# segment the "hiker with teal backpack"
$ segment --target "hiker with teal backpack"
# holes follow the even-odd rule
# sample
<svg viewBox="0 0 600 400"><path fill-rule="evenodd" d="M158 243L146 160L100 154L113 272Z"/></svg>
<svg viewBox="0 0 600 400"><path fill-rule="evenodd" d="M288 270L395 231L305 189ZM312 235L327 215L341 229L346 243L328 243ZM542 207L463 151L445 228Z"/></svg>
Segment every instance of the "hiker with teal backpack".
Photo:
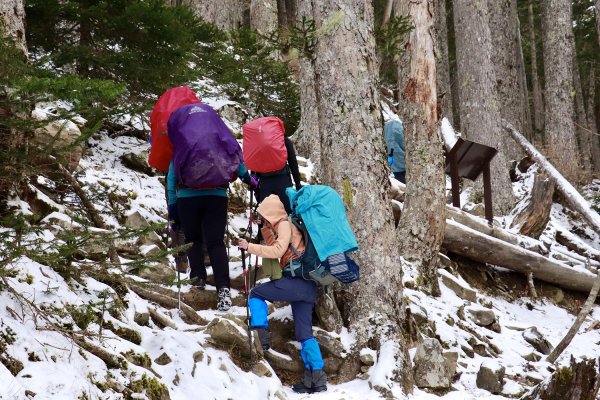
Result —
<svg viewBox="0 0 600 400"><path fill-rule="evenodd" d="M388 152L388 161L394 176L398 180L403 183L406 183L405 172L406 174L405 159L404 134L403 123L397 119L389 119L384 126L384 136Z"/></svg>
<svg viewBox="0 0 600 400"><path fill-rule="evenodd" d="M229 182L239 178L253 189L258 184L249 174L242 160L241 148L232 133L214 110L206 104L198 103L180 107L173 112L168 122L168 134L173 146L173 156L167 176L168 204L169 219L175 222L184 231L186 243L193 244L187 251L191 271L190 276L195 287L201 290L205 289L207 275L204 259L203 243L205 243L212 266L215 286L217 291L217 310L226 312L232 305L230 288L229 265L224 239L227 222L228 197L227 192Z"/></svg>
<svg viewBox="0 0 600 400"><path fill-rule="evenodd" d="M301 356L306 368L303 378L300 383L293 385L292 390L301 393L310 393L326 391L327 377L323 369L324 364L319 345L312 333L312 314L314 305L317 299L317 286L316 282L298 277L284 277L255 286L250 292L249 299L249 306L251 315L250 324L251 329L256 330L263 349L267 351L270 347L268 327L268 309L266 301L290 301L294 322L295 339L301 343ZM285 265L291 261L298 259L304 251L303 235L289 220L283 204L276 195L270 195L259 204L257 211L263 222L263 232L267 245L262 245L249 243L243 239L238 242L238 246L252 254L268 258L280 258L280 264Z"/></svg>

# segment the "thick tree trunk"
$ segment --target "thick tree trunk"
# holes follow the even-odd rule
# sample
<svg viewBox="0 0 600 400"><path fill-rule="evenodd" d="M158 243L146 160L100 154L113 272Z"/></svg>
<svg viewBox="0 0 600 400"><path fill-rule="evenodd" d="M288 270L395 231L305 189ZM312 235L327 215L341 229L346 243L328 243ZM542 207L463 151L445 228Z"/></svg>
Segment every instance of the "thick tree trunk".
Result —
<svg viewBox="0 0 600 400"><path fill-rule="evenodd" d="M261 34L267 36L278 28L277 0L251 0L250 7L250 27L257 30Z"/></svg>
<svg viewBox="0 0 600 400"><path fill-rule="evenodd" d="M441 110L440 118L446 117L452 124L453 120L452 99L452 94L450 76L450 69L448 47L448 32L447 21L446 0L438 0L435 14L436 46L436 61L437 83L438 109Z"/></svg>
<svg viewBox="0 0 600 400"><path fill-rule="evenodd" d="M490 31L493 32L492 39L492 63L495 68L496 76L495 87L499 104L501 117L509 121L520 131L526 134L529 130L529 124L526 118L525 111L527 107L527 99L523 96L526 92L523 87L522 72L524 67L521 63L520 33L518 27L518 17L516 0L495 0L488 2ZM521 151L518 147L508 146L507 150L509 159L520 159Z"/></svg>
<svg viewBox="0 0 600 400"><path fill-rule="evenodd" d="M573 93L573 42L571 0L546 0L542 5L544 22L543 27L543 42L545 77L545 136L547 148L547 156L561 173L568 179L573 181L579 169L578 163L577 144L575 135Z"/></svg>
<svg viewBox="0 0 600 400"><path fill-rule="evenodd" d="M27 55L27 50L25 36L25 23L24 0L4 0L0 2L0 28L4 37L12 39L18 48L22 50L26 58Z"/></svg>
<svg viewBox="0 0 600 400"><path fill-rule="evenodd" d="M437 277L438 259L437 255L443 238L445 219L445 181L443 147L438 123L436 81L436 70L433 17L436 13L433 0L406 1L406 8L415 28L409 35L406 47L408 62L400 64L398 74L400 78L399 85L404 106L402 116L405 128L406 164L408 187L404 208L398 228L398 236L404 239L399 241L401 254L418 265L426 289L436 296L440 294Z"/></svg>
<svg viewBox="0 0 600 400"><path fill-rule="evenodd" d="M492 63L492 42L488 18L488 5L490 0L466 0L454 2L454 25L456 40L456 46L458 77L460 84L460 111L461 129L470 140L496 148L499 152L491 163L492 191L495 214L503 214L509 211L514 204L507 160L507 137L501 133L499 105L496 90L496 76L495 69Z"/></svg>
<svg viewBox="0 0 600 400"><path fill-rule="evenodd" d="M375 51L373 9L371 3L358 0L326 0L318 2L301 2L299 12L306 12L309 18L314 20L319 33L314 54L314 82L318 130L312 133L314 140L321 143L321 174L322 182L335 188L343 197L350 223L354 229L361 249L356 257L361 267L361 280L346 288L344 317L356 336L355 351L367 346L375 347L380 351L393 352L397 363L388 376L384 387L378 386L380 391L389 393L392 383L399 382L408 392L412 386L412 372L400 326L404 317L402 297L402 273L390 206L387 196L389 181L382 134L379 94L377 87L377 65Z"/></svg>
<svg viewBox="0 0 600 400"><path fill-rule="evenodd" d="M573 61L573 80L575 92L574 101L576 121L576 132L578 145L578 150L580 163L585 171L592 171L592 151L591 147L592 145L591 138L589 134L588 120L584 103L583 93L580 74L575 53L574 50ZM573 49L575 49L575 44L573 40Z"/></svg>
<svg viewBox="0 0 600 400"><path fill-rule="evenodd" d="M206 21L214 24L221 29L227 31L234 30L243 26L247 26L249 22L248 19L250 7L250 0L221 0L217 1L213 0L182 0L183 4L188 5L200 16Z"/></svg>
<svg viewBox="0 0 600 400"><path fill-rule="evenodd" d="M595 70L592 65L590 69L590 74L588 82L587 108L588 126L590 131L585 133L589 138L591 144L592 166L595 171L600 171L600 139L595 113L595 100L596 96L595 87L596 87Z"/></svg>
<svg viewBox="0 0 600 400"><path fill-rule="evenodd" d="M594 4L595 9L596 21L596 28L598 39L598 43L600 43L600 0L595 0L595 6Z"/></svg>
<svg viewBox="0 0 600 400"><path fill-rule="evenodd" d="M571 208L580 213L590 225L593 230L600 234L600 215L592 209L590 205L569 182L557 170L545 157L541 154L517 131L508 123L504 121L504 128L510 133L513 138L542 169L547 173L550 180L554 183L556 187L561 193Z"/></svg>
<svg viewBox="0 0 600 400"><path fill-rule="evenodd" d="M530 38L531 68L532 95L533 111L533 125L536 131L539 132L543 131L544 127L544 116L542 91L539 78L537 62L536 30L533 9L533 0L529 0L528 11Z"/></svg>

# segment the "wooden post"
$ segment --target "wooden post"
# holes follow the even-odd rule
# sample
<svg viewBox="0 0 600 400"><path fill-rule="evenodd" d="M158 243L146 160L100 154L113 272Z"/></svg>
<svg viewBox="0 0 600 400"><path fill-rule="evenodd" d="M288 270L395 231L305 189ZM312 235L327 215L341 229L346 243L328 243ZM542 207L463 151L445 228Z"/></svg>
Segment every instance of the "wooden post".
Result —
<svg viewBox="0 0 600 400"><path fill-rule="evenodd" d="M459 184L460 182L458 173L458 169L457 152L455 151L450 153L451 180L452 201L454 207L460 208L460 197Z"/></svg>
<svg viewBox="0 0 600 400"><path fill-rule="evenodd" d="M483 174L484 196L484 200L485 216L488 221L489 225L492 226L493 220L492 197L491 179L490 168L490 162L489 160L485 162L483 169Z"/></svg>

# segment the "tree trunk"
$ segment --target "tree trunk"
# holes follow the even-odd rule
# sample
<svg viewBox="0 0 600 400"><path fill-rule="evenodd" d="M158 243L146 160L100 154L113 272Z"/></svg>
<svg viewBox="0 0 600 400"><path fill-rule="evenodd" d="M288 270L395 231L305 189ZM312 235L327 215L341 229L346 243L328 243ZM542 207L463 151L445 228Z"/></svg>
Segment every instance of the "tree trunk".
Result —
<svg viewBox="0 0 600 400"><path fill-rule="evenodd" d="M600 172L600 139L595 113L595 100L596 96L595 87L596 87L595 70L592 65L590 68L590 74L588 82L588 91L587 112L589 132L586 132L591 143L591 149L593 168L595 172Z"/></svg>
<svg viewBox="0 0 600 400"><path fill-rule="evenodd" d="M568 180L573 181L579 169L576 139L575 135L573 94L573 42L571 0L548 0L543 2L543 42L545 77L545 136L547 148L547 155L556 167Z"/></svg>
<svg viewBox="0 0 600 400"><path fill-rule="evenodd" d="M278 28L277 0L251 0L250 7L250 27L257 30L262 35L267 36L273 32Z"/></svg>
<svg viewBox="0 0 600 400"><path fill-rule="evenodd" d="M219 28L226 31L231 31L248 25L248 18L250 7L250 0L182 0L182 3L189 6L200 16L206 21L214 24Z"/></svg>
<svg viewBox="0 0 600 400"><path fill-rule="evenodd" d="M26 58L27 56L27 51L25 35L25 23L24 0L4 0L0 2L0 28L4 37L13 39L16 47L22 50Z"/></svg>
<svg viewBox="0 0 600 400"><path fill-rule="evenodd" d="M438 0L435 14L436 44L436 61L437 83L438 109L441 111L440 119L446 117L453 124L452 95L450 76L450 69L448 49L448 32L447 21L446 0Z"/></svg>
<svg viewBox="0 0 600 400"><path fill-rule="evenodd" d="M489 15L490 31L493 32L492 39L492 64L495 68L496 76L495 87L499 104L501 117L511 122L521 132L527 134L530 125L526 119L525 111L527 107L527 100L524 96L525 92L523 87L522 72L524 66L520 64L522 59L520 45L520 33L518 27L518 17L516 0L494 0L488 2L489 8ZM522 154L519 148L514 146L507 146L509 159L520 159Z"/></svg>
<svg viewBox="0 0 600 400"><path fill-rule="evenodd" d="M470 140L496 148L498 153L491 163L491 173L493 202L495 214L505 214L512 208L514 201L508 169L506 135L501 134L499 105L496 90L496 78L495 69L492 63L492 42L488 18L488 0L466 0L454 2L454 26L456 38L456 46L458 77L460 84L460 95L459 93L461 129Z"/></svg>
<svg viewBox="0 0 600 400"><path fill-rule="evenodd" d="M371 3L359 0L325 0L318 2L301 2L299 11L315 21L318 34L313 60L316 109L318 129L311 133L313 140L321 143L321 177L323 183L331 186L342 194L350 224L354 228L361 250L355 255L361 267L361 280L355 284L345 288L343 315L356 336L355 352L364 347L374 347L381 351L392 352L396 362L382 386L377 382L377 389L390 395L391 386L398 381L409 392L412 387L412 372L400 326L404 318L402 295L402 272L390 204L387 196L389 180L383 140L379 94L377 87L377 66L375 50L373 9ZM308 99L302 98L304 104Z"/></svg>
<svg viewBox="0 0 600 400"><path fill-rule="evenodd" d="M596 21L596 29L598 38L598 42L600 45L600 0L595 0L595 6L594 4L595 9Z"/></svg>
<svg viewBox="0 0 600 400"><path fill-rule="evenodd" d="M417 264L425 286L428 291L437 296L440 292L437 276L438 260L437 254L442 243L445 221L445 181L443 149L438 122L436 80L436 69L433 16L437 14L433 0L421 0L419 1L406 1L405 8L412 20L415 29L409 34L405 48L407 60L400 63L398 74L400 78L399 87L401 91L405 132L406 164L408 187L404 208L398 228L398 237L402 238L400 245L400 253L407 259Z"/></svg>
<svg viewBox="0 0 600 400"><path fill-rule="evenodd" d="M552 205L552 201L554 190L554 185L548 178L544 171L535 173L534 183L530 196L523 200L524 205L518 204L515 208L520 210L511 223L511 228L518 228L521 235L529 236L534 238L538 238L544 230L550 218L550 213Z"/></svg>
<svg viewBox="0 0 600 400"><path fill-rule="evenodd" d="M530 38L531 66L532 97L533 109L533 117L534 127L537 132L543 131L544 127L544 116L542 91L539 79L537 60L536 31L533 9L533 0L529 0L528 11Z"/></svg>
<svg viewBox="0 0 600 400"><path fill-rule="evenodd" d="M574 50L573 61L573 80L575 92L574 101L576 121L576 134L578 145L578 150L580 163L586 172L592 171L592 159L591 138L589 134L588 120L584 103L583 93L580 74L576 55L574 40L572 46Z"/></svg>

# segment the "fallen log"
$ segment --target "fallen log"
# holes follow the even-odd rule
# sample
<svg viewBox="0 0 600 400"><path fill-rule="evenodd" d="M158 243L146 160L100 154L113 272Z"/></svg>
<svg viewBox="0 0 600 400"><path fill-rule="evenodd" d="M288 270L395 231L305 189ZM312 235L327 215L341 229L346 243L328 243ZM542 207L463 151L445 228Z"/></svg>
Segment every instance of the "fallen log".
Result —
<svg viewBox="0 0 600 400"><path fill-rule="evenodd" d="M526 138L517 131L509 122L502 120L503 127L513 138L539 166L542 169L548 174L548 178L555 184L557 190L559 190L571 208L581 214L595 232L600 233L600 215L593 210L588 202L579 193L555 168L542 154L538 152L532 144L528 142Z"/></svg>
<svg viewBox="0 0 600 400"><path fill-rule="evenodd" d="M524 274L533 273L536 279L542 280L567 289L590 293L596 275L584 269L578 268L573 268L555 260L550 259L534 252L482 233L452 220L447 220L443 246L447 250L479 262L491 264L507 268Z"/></svg>
<svg viewBox="0 0 600 400"><path fill-rule="evenodd" d="M556 234L556 240L570 250L575 252L583 257L592 259L600 262L600 251L595 249L581 241L576 238L573 234L568 231L561 229L557 229Z"/></svg>

